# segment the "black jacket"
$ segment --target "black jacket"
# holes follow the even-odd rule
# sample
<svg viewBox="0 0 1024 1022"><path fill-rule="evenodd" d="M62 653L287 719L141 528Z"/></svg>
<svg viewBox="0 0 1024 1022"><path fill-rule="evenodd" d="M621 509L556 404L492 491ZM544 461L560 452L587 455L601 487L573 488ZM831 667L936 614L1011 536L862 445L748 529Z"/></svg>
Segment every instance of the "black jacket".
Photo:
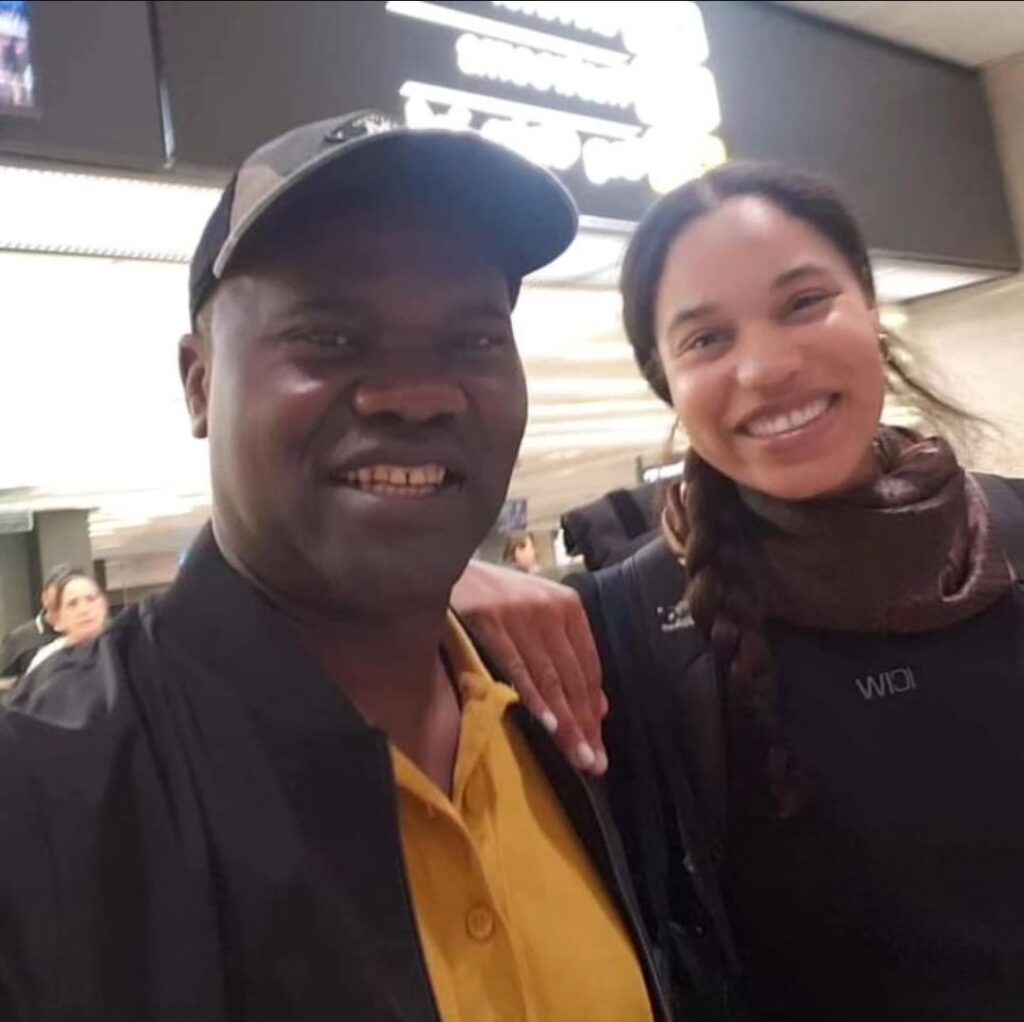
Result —
<svg viewBox="0 0 1024 1022"><path fill-rule="evenodd" d="M37 651L60 636L59 633L52 629L41 614L35 618L20 625L11 631L0 644L0 678L20 677L27 669Z"/></svg>
<svg viewBox="0 0 1024 1022"><path fill-rule="evenodd" d="M158 602L126 611L99 640L57 656L26 683L0 722L0 1018L8 1022L437 1022L438 1016L421 950L402 861L391 761L386 736L368 727L306 656L287 622L225 562L208 532L194 548L171 591ZM619 907L642 967L658 1022L670 1017L618 836L601 788L576 774L524 710L511 710Z"/></svg>
<svg viewBox="0 0 1024 1022"><path fill-rule="evenodd" d="M706 918L740 967L756 1018L824 1022L1015 1022L1024 1017L1024 688L1024 583L982 613L954 627L915 635L861 635L768 625L782 697L781 716L787 745L815 782L811 803L796 818L783 822L749 818L729 801L729 758L720 679L681 599L686 576L661 540L620 564L577 580L596 634L614 709L617 693L642 707L646 739L656 753L658 775L680 825L670 876L692 878ZM1017 564L1024 530L1024 503L996 519L1012 560ZM696 916L673 888L673 912Z"/></svg>

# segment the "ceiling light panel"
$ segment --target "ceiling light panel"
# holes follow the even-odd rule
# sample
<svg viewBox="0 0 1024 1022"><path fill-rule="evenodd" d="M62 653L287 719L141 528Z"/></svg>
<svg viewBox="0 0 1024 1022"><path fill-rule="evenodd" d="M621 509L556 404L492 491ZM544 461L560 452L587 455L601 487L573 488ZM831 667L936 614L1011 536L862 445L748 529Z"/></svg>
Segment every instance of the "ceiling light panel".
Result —
<svg viewBox="0 0 1024 1022"><path fill-rule="evenodd" d="M191 257L202 230L220 195L219 189L131 179L13 167L0 167L0 192L4 197L4 214L0 221L0 249L185 262Z"/></svg>

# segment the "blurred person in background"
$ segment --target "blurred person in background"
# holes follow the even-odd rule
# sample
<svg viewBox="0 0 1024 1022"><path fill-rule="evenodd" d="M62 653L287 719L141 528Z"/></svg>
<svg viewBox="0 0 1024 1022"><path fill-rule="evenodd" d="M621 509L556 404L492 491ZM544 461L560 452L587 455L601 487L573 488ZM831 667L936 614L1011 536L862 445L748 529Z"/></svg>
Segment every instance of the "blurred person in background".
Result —
<svg viewBox="0 0 1024 1022"><path fill-rule="evenodd" d="M1024 484L965 472L949 441L879 424L887 382L953 430L963 413L912 378L880 324L870 263L858 226L837 195L817 179L768 167L735 165L719 169L663 198L642 221L629 247L622 278L626 330L641 370L657 394L673 408L690 443L683 484L671 486L660 538L621 564L576 580L601 655L612 735L638 699L646 708L638 736L658 750L658 780L686 829L672 866L675 877L694 875L720 887L728 906L756 1018L824 1022L1012 1022L1024 1013ZM553 705L564 644L546 642L581 611L571 590L476 566L457 592L456 607L526 693L533 673L535 713Z"/></svg>
<svg viewBox="0 0 1024 1022"><path fill-rule="evenodd" d="M582 556L587 570L594 571L624 559L656 536L665 486L663 483L646 483L632 490L617 489L590 503L570 510L560 518L567 553L571 556Z"/></svg>
<svg viewBox="0 0 1024 1022"><path fill-rule="evenodd" d="M51 570L43 583L40 598L41 609L35 618L18 626L7 635L0 646L0 680L6 681L8 685L26 672L37 651L59 638L61 632L55 627L54 602L57 583L73 570L67 565L61 565Z"/></svg>
<svg viewBox="0 0 1024 1022"><path fill-rule="evenodd" d="M507 539L503 553L502 563L507 566L529 574L538 574L541 570L539 560L532 533L527 533L511 536Z"/></svg>
<svg viewBox="0 0 1024 1022"><path fill-rule="evenodd" d="M36 651L24 673L29 674L62 649L79 645L98 636L107 625L109 605L106 596L93 578L83 571L71 570L60 576L53 586L52 603L52 617L59 633L58 637Z"/></svg>

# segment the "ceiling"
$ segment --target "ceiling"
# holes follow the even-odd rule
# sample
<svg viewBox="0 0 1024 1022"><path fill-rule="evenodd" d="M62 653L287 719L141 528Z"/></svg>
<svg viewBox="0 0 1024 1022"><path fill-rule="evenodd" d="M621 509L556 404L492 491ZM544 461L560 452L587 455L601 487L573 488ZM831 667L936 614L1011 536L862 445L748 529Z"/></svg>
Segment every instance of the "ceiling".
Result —
<svg viewBox="0 0 1024 1022"><path fill-rule="evenodd" d="M1017 0L958 0L942 2L926 2L922 0L902 0L867 2L856 0L780 0L782 5L852 27L861 31L971 67L983 67L1024 53L1024 3Z"/></svg>

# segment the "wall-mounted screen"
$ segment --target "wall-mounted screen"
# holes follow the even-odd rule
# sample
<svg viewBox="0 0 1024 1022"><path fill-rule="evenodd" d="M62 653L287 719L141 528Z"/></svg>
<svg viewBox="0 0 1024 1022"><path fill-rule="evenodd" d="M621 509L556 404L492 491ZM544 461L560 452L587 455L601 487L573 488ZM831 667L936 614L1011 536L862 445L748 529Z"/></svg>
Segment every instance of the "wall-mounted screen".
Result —
<svg viewBox="0 0 1024 1022"><path fill-rule="evenodd" d="M30 4L25 0L0 0L0 114L34 114L38 112L32 55L31 20Z"/></svg>

